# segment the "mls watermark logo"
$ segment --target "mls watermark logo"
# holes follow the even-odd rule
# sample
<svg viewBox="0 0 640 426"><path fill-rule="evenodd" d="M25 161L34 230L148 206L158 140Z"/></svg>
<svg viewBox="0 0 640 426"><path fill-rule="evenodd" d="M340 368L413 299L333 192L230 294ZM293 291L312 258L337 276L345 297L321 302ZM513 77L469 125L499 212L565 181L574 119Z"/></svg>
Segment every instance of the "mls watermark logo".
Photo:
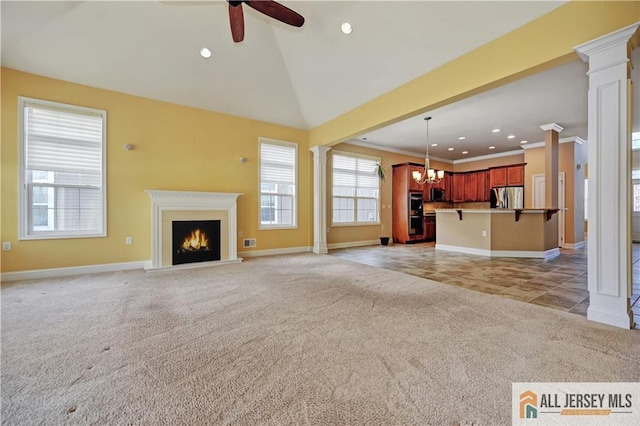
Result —
<svg viewBox="0 0 640 426"><path fill-rule="evenodd" d="M561 382L557 383L512 383L512 424L517 425L612 425L640 425L640 383L582 383Z"/></svg>
<svg viewBox="0 0 640 426"><path fill-rule="evenodd" d="M520 395L520 418L537 418L537 394L531 391L526 391Z"/></svg>

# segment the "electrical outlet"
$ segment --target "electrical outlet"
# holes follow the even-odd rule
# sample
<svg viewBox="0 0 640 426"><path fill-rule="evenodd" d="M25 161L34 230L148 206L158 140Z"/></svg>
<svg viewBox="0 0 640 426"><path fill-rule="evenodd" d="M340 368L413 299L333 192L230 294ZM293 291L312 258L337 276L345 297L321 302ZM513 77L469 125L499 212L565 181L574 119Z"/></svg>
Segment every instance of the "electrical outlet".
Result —
<svg viewBox="0 0 640 426"><path fill-rule="evenodd" d="M243 236L243 232L242 231L238 231L238 236L239 238Z"/></svg>
<svg viewBox="0 0 640 426"><path fill-rule="evenodd" d="M485 237L487 237L487 231L485 230L482 231L482 236Z"/></svg>
<svg viewBox="0 0 640 426"><path fill-rule="evenodd" d="M2 242L2 250L5 251L10 251L12 248L11 242Z"/></svg>
<svg viewBox="0 0 640 426"><path fill-rule="evenodd" d="M125 244L130 245L132 244L132 240L133 240L131 236L127 236L126 238L125 236Z"/></svg>

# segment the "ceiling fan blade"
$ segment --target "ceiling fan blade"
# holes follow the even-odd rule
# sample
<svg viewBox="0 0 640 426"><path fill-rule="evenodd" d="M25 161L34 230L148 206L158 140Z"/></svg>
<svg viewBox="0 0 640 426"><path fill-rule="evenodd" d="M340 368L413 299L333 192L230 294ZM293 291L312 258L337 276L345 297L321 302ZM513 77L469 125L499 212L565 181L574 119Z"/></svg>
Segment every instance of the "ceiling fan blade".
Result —
<svg viewBox="0 0 640 426"><path fill-rule="evenodd" d="M282 22L297 27L301 27L305 21L303 17L294 11L281 4L271 0L248 0L244 2L254 9L264 14Z"/></svg>
<svg viewBox="0 0 640 426"><path fill-rule="evenodd" d="M232 3L229 3L229 18L233 41L237 43L243 41L244 37L244 24L243 11L241 3L234 6Z"/></svg>

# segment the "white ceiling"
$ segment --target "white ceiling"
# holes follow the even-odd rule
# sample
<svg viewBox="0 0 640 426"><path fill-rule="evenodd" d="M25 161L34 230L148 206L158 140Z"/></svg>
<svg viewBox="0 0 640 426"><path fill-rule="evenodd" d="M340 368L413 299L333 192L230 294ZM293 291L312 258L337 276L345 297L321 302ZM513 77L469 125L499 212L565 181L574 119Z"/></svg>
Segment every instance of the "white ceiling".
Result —
<svg viewBox="0 0 640 426"><path fill-rule="evenodd" d="M244 5L245 41L234 45L230 34L226 2L221 1L63 2L1 2L2 66L63 80L304 129L315 127L500 36L562 5L564 1L472 1L468 2L400 1L282 1L307 19L303 28L288 27ZM441 145L429 152L434 156L451 159L465 158L460 152L465 148L474 156L516 149L521 139L542 140L538 125L556 121L567 129L562 135L586 137L586 66L577 61L431 112L431 142ZM362 136L375 143L422 154L426 146L424 122L420 116ZM354 32L349 37L339 32L340 24L347 20L353 24ZM213 57L207 61L197 54L203 45L213 50ZM496 126L503 130L498 136L488 132ZM507 143L505 137L512 132L517 138ZM455 152L441 151L443 147L455 146ZM491 144L497 147L492 152L486 148ZM467 136L466 144L456 138Z"/></svg>

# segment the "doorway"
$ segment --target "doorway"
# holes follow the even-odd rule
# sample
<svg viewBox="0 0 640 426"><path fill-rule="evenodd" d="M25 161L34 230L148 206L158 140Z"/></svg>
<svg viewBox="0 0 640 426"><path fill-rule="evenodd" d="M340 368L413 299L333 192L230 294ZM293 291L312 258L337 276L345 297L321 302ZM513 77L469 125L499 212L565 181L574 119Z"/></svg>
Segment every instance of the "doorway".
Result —
<svg viewBox="0 0 640 426"><path fill-rule="evenodd" d="M633 243L640 243L640 179L635 179L632 181L633 191L633 195L632 204L633 208L632 215L632 239Z"/></svg>
<svg viewBox="0 0 640 426"><path fill-rule="evenodd" d="M565 207L565 172L558 172L558 179L558 246L563 248L565 241L565 214L566 216ZM533 177L533 208L538 209L542 209L546 208L545 203L545 174L535 174Z"/></svg>

